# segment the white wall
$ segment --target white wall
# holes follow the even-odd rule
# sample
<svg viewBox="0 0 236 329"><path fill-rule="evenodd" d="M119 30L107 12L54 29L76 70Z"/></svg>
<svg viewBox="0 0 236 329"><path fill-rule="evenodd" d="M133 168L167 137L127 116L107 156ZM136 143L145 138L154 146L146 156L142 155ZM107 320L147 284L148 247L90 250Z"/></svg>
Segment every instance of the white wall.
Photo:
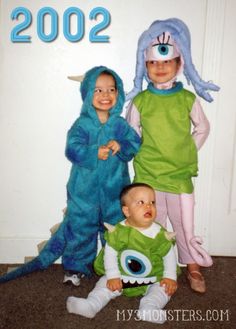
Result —
<svg viewBox="0 0 236 329"><path fill-rule="evenodd" d="M36 244L41 240L49 238L49 228L62 219L62 211L66 201L66 184L71 166L64 155L66 133L79 114L81 101L77 83L67 80L68 75L82 74L93 66L102 64L112 68L118 72L123 79L126 91L131 90L135 67L135 56L138 37L154 20L177 17L185 21L191 30L193 60L201 75L203 64L207 5L213 1L201 0L118 0L68 1L12 0L1 0L0 5L0 111L1 115L0 124L1 155L0 168L1 199L0 206L0 262L22 262L24 256L36 254ZM71 43L64 38L62 31L62 19L64 11L71 6L77 6L84 12L86 23L86 34L80 42ZM45 43L38 38L36 31L36 19L39 9L46 6L54 7L59 16L60 27L58 39L50 43ZM110 35L110 43L91 43L87 35L94 23L88 20L90 11L97 6L105 7L111 13L111 24L102 34ZM11 43L10 32L17 22L10 19L11 11L18 6L26 7L31 11L34 23L23 33L32 35L32 43ZM207 79L215 79L212 75L207 77ZM197 179L201 181L201 176Z"/></svg>

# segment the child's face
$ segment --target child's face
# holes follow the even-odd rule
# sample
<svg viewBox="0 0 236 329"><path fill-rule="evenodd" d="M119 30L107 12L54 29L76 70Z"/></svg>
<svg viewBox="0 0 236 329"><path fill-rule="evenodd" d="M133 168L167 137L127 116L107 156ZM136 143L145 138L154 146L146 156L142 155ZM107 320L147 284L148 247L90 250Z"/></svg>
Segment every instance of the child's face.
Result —
<svg viewBox="0 0 236 329"><path fill-rule="evenodd" d="M165 83L169 81L175 77L176 76L180 66L180 61L178 61L175 57L174 59L162 61L147 61L146 64L149 79L155 84Z"/></svg>
<svg viewBox="0 0 236 329"><path fill-rule="evenodd" d="M116 103L118 93L115 86L115 82L114 78L110 75L104 74L100 74L96 81L96 82L93 99L93 105L95 108L97 112L108 112Z"/></svg>
<svg viewBox="0 0 236 329"><path fill-rule="evenodd" d="M155 195L153 190L147 187L135 187L126 195L125 200L125 204L122 208L127 220L127 224L134 227L141 228L147 228L152 224L156 217Z"/></svg>

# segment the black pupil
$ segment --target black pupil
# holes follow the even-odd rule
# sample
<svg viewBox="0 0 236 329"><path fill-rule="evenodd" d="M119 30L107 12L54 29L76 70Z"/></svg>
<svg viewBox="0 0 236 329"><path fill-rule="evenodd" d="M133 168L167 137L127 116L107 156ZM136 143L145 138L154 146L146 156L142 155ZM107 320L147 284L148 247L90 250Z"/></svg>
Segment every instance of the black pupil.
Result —
<svg viewBox="0 0 236 329"><path fill-rule="evenodd" d="M166 52L166 46L162 46L161 49L161 50L163 53Z"/></svg>
<svg viewBox="0 0 236 329"><path fill-rule="evenodd" d="M142 266L143 265L139 264L141 263L133 259L132 259L128 261L128 265L131 271L135 273L135 272L139 272L141 270Z"/></svg>

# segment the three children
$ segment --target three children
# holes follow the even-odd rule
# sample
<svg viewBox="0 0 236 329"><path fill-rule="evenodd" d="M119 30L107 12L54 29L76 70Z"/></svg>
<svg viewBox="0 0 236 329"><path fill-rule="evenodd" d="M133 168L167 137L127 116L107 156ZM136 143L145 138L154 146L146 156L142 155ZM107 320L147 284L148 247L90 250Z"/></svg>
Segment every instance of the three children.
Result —
<svg viewBox="0 0 236 329"><path fill-rule="evenodd" d="M92 318L112 299L123 294L130 296L142 295L139 307L139 319L156 323L162 323L167 319L163 309L177 288L176 277L176 262L172 240L164 228L155 222L155 219L165 227L168 215L175 232L180 263L187 264L188 273L187 277L193 290L202 293L206 291L205 281L200 271L200 266L210 266L212 262L211 258L201 246L201 239L194 236L194 196L192 178L198 174L197 152L204 143L209 133L209 123L196 96L191 92L183 88L183 84L177 81L178 75L183 71L189 83L191 81L198 95L208 101L213 101L207 90L220 90L214 84L203 81L199 76L192 63L190 45L190 34L186 25L180 20L174 18L162 21L156 21L140 36L137 54L137 64L134 88L127 98L133 99L129 107L127 120L133 128L120 116L125 99L122 81L114 71L103 66L95 67L87 72L80 87L83 103L80 116L68 132L66 150L66 155L72 164L70 176L67 186L68 197L66 215L58 230L37 257L33 261L10 273L0 277L0 282L4 282L38 269L44 269L62 255L62 265L66 271L64 281L79 285L82 275L92 275L92 265L97 253L97 238L100 233L103 243L104 223L116 226L105 233L106 245L95 264L99 273L104 274L86 299L69 297L67 303L68 312ZM129 185L130 181L127 164L134 156L135 184ZM148 81L147 89L142 92L142 82L144 78ZM120 205L119 196L121 189L122 211ZM121 221L124 211L125 220Z"/></svg>

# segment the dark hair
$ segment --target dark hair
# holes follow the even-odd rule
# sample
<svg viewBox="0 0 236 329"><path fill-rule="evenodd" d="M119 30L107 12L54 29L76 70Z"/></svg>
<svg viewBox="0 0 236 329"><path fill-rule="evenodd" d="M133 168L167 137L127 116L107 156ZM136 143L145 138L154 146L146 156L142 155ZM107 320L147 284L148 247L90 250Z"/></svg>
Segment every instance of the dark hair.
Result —
<svg viewBox="0 0 236 329"><path fill-rule="evenodd" d="M179 56L173 59L177 60L176 61L176 63L179 63L177 64L181 63L181 57Z"/></svg>
<svg viewBox="0 0 236 329"><path fill-rule="evenodd" d="M149 185L145 183L134 183L129 185L128 185L123 188L120 194L120 201L122 206L126 205L125 204L124 200L127 195L133 188L140 187L146 187L152 190L154 189Z"/></svg>
<svg viewBox="0 0 236 329"><path fill-rule="evenodd" d="M117 89L117 84L116 79L113 75L112 73L107 70L105 70L101 72L98 77L102 75L104 75L111 76L113 79L115 83L115 89Z"/></svg>

